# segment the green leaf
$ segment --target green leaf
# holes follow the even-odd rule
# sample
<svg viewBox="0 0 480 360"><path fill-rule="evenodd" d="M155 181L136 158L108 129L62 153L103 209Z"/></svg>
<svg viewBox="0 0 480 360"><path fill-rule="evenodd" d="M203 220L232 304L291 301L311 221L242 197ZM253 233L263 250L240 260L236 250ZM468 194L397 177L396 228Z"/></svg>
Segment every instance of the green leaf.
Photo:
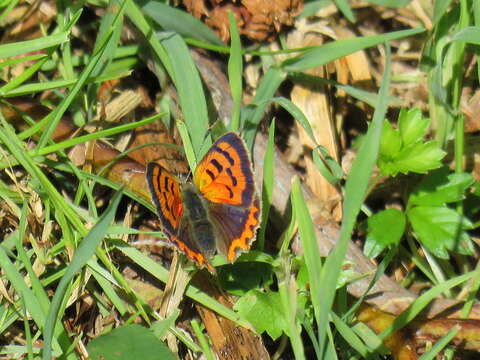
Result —
<svg viewBox="0 0 480 360"><path fill-rule="evenodd" d="M175 360L175 357L165 344L157 338L151 330L142 326L134 324L130 324L117 328L106 334L92 340L88 345L88 351L91 360L116 360L141 358L143 360L155 360L153 359Z"/></svg>
<svg viewBox="0 0 480 360"><path fill-rule="evenodd" d="M399 152L401 148L402 144L401 138L399 135L398 131L394 129L388 120L385 120L383 126L381 142L380 147L380 156L385 157L387 161L394 158Z"/></svg>
<svg viewBox="0 0 480 360"><path fill-rule="evenodd" d="M264 284L272 282L272 267L270 264L259 262L247 261L249 262L238 262L234 264L229 264L221 266L217 269L218 275L218 280L221 288L235 295L240 296L244 295L250 290L261 287Z"/></svg>
<svg viewBox="0 0 480 360"><path fill-rule="evenodd" d="M395 244L399 242L404 233L406 224L406 218L404 213L396 209L386 209L388 210L381 211L369 217L367 221L368 225L368 232L364 252L368 257L376 257L383 249L389 245Z"/></svg>
<svg viewBox="0 0 480 360"><path fill-rule="evenodd" d="M430 122L428 118L422 117L421 111L418 107L413 109L409 110L402 109L399 116L399 126L398 126L402 141L404 146L407 146L421 140L426 132Z"/></svg>
<svg viewBox="0 0 480 360"><path fill-rule="evenodd" d="M443 167L434 171L433 171L418 184L411 194L408 201L409 206L414 205L436 206L440 206L445 204L462 200L465 198L465 191L475 182L471 174L465 173L450 173L449 167Z"/></svg>
<svg viewBox="0 0 480 360"><path fill-rule="evenodd" d="M438 145L437 141L430 141L425 143L418 143L404 148L392 162L393 171L392 175L396 175L398 173L406 173L410 172L421 173L425 173L433 169L438 168L442 165L441 161L446 153ZM386 175L383 171L382 174Z"/></svg>
<svg viewBox="0 0 480 360"><path fill-rule="evenodd" d="M251 323L259 333L267 332L273 340L277 339L286 330L286 326L281 303L280 294L276 292L272 292L264 293L258 290L251 290L244 296L240 298L234 306L234 309L237 311Z"/></svg>
<svg viewBox="0 0 480 360"><path fill-rule="evenodd" d="M445 259L449 257L447 249L453 251L464 254L472 254L472 246L470 237L464 230L472 228L471 222L454 210L447 207L423 206L418 206L408 210L407 215L418 238L421 243L436 256Z"/></svg>
<svg viewBox="0 0 480 360"><path fill-rule="evenodd" d="M429 125L429 119L423 118L419 109L414 109L406 111L402 109L399 118L398 130L393 129L387 120L384 124L380 153L378 164L382 175L396 175L399 173L406 173L410 172L423 173L441 166L440 160L445 156L445 153L435 141L423 142L423 138Z"/></svg>

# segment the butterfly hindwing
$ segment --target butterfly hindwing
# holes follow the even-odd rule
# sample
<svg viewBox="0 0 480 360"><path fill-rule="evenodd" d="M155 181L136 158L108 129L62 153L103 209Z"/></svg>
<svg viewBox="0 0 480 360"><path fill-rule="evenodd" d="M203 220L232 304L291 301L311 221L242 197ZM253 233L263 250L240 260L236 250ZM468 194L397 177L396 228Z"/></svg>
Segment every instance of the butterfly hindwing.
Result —
<svg viewBox="0 0 480 360"><path fill-rule="evenodd" d="M235 133L230 132L223 135L217 140L197 166L193 181L204 198L209 201L215 203L221 203L248 207L252 204L255 194L255 184L251 164L245 144L241 138Z"/></svg>
<svg viewBox="0 0 480 360"><path fill-rule="evenodd" d="M243 207L219 203L212 203L209 208L209 216L215 231L217 246L219 252L226 256L227 260L231 262L235 261L239 254L244 251L248 251L252 242L255 238L255 234L260 222L260 203L258 197L256 197L250 207Z"/></svg>
<svg viewBox="0 0 480 360"><path fill-rule="evenodd" d="M161 222L164 230L170 237L178 234L183 211L182 206L182 198L179 184L173 176L165 169L162 166L155 163L149 163L147 166L147 177L149 188Z"/></svg>

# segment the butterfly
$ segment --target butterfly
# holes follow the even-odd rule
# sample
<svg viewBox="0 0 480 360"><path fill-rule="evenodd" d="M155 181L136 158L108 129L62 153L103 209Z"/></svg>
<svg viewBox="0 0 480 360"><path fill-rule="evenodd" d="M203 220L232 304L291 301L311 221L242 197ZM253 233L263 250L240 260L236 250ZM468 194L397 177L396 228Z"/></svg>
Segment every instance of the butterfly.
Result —
<svg viewBox="0 0 480 360"><path fill-rule="evenodd" d="M191 260L201 267L206 266L211 272L215 271L209 262L216 252L224 255L229 262L234 262L241 252L248 251L255 238L255 234L260 222L260 203L256 190L251 162L244 142L236 133L230 132L218 138L196 167L193 177L193 183L180 184L167 170L160 165L152 162L147 164L147 179L153 202L156 207L164 233L173 244Z"/></svg>

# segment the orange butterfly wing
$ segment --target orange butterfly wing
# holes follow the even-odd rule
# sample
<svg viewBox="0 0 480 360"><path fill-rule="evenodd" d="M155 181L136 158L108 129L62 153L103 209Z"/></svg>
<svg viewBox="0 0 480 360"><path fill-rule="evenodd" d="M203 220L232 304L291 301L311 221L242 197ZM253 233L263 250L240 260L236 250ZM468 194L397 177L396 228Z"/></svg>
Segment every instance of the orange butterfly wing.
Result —
<svg viewBox="0 0 480 360"><path fill-rule="evenodd" d="M258 197L255 188L254 178L250 159L244 141L235 133L226 133L217 140L198 165L193 180L203 197L209 201L209 216L214 226L217 242L217 248L219 252L225 255L230 262L234 261L240 252L248 250L255 237L256 230L259 226L260 208Z"/></svg>
<svg viewBox="0 0 480 360"><path fill-rule="evenodd" d="M180 222L183 213L182 202L182 198L179 184L173 176L164 168L160 165L155 163L148 163L147 168L147 177L149 188L161 222L164 230L170 235L175 235L179 232Z"/></svg>
<svg viewBox="0 0 480 360"><path fill-rule="evenodd" d="M251 205L253 201L255 192L255 186L251 164L245 144L241 138L235 133L230 132L225 134L218 139L197 166L194 176L193 181L196 186L205 199L215 203L223 203L247 207Z"/></svg>
<svg viewBox="0 0 480 360"><path fill-rule="evenodd" d="M206 259L204 255L190 235L188 230L189 220L183 214L183 204L182 193L179 185L175 178L165 169L161 166L155 163L149 163L147 166L147 179L153 201L157 209L157 213L161 222L163 229L169 240L173 242L177 247L181 251L190 259L201 265L207 265L210 271L212 268L206 263Z"/></svg>

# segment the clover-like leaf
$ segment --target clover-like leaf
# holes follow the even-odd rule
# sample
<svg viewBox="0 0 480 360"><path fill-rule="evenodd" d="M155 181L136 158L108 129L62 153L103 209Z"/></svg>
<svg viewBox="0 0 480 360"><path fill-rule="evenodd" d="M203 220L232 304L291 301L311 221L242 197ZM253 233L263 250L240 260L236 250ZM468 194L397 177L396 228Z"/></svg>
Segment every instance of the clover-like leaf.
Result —
<svg viewBox="0 0 480 360"><path fill-rule="evenodd" d="M421 141L427 130L430 122L428 118L423 117L419 108L416 108L408 110L402 109L400 113L399 118L398 126L403 145L405 147L415 143Z"/></svg>
<svg viewBox="0 0 480 360"><path fill-rule="evenodd" d="M251 290L239 299L233 307L237 311L252 324L259 333L267 332L273 340L277 339L286 329L286 323L284 317L280 294L277 292L262 292L258 290Z"/></svg>
<svg viewBox="0 0 480 360"><path fill-rule="evenodd" d="M409 205L440 206L449 203L459 201L464 199L466 190L475 182L471 174L465 173L451 173L448 167L443 167L433 171L420 182L415 188L409 198Z"/></svg>
<svg viewBox="0 0 480 360"><path fill-rule="evenodd" d="M472 223L467 219L454 210L444 206L417 206L407 211L408 218L419 241L430 251L438 257L446 259L449 257L447 250L449 250L464 254L473 254L473 247L469 236L465 230L472 228Z"/></svg>
<svg viewBox="0 0 480 360"><path fill-rule="evenodd" d="M438 145L436 141L429 141L424 143L416 143L405 148L403 148L393 162L397 172L406 173L410 172L421 173L425 173L431 170L438 168L442 165L441 160L446 154Z"/></svg>
<svg viewBox="0 0 480 360"><path fill-rule="evenodd" d="M384 125L382 130L382 134L380 148L380 156L389 159L394 158L398 154L400 150L402 145L402 141L398 131L394 129L388 120L384 120Z"/></svg>
<svg viewBox="0 0 480 360"><path fill-rule="evenodd" d="M115 329L106 334L92 340L88 345L89 359L113 360L132 359L139 358L147 360L152 359L157 359L174 360L175 357L165 344L157 338L151 330L142 326L134 324L130 324Z"/></svg>
<svg viewBox="0 0 480 360"><path fill-rule="evenodd" d="M404 213L396 209L388 209L379 212L369 217L367 221L368 227L368 231L364 251L365 254L370 257L375 257L379 255L384 248L392 244L398 243L402 237L404 233L406 225L406 218Z"/></svg>

